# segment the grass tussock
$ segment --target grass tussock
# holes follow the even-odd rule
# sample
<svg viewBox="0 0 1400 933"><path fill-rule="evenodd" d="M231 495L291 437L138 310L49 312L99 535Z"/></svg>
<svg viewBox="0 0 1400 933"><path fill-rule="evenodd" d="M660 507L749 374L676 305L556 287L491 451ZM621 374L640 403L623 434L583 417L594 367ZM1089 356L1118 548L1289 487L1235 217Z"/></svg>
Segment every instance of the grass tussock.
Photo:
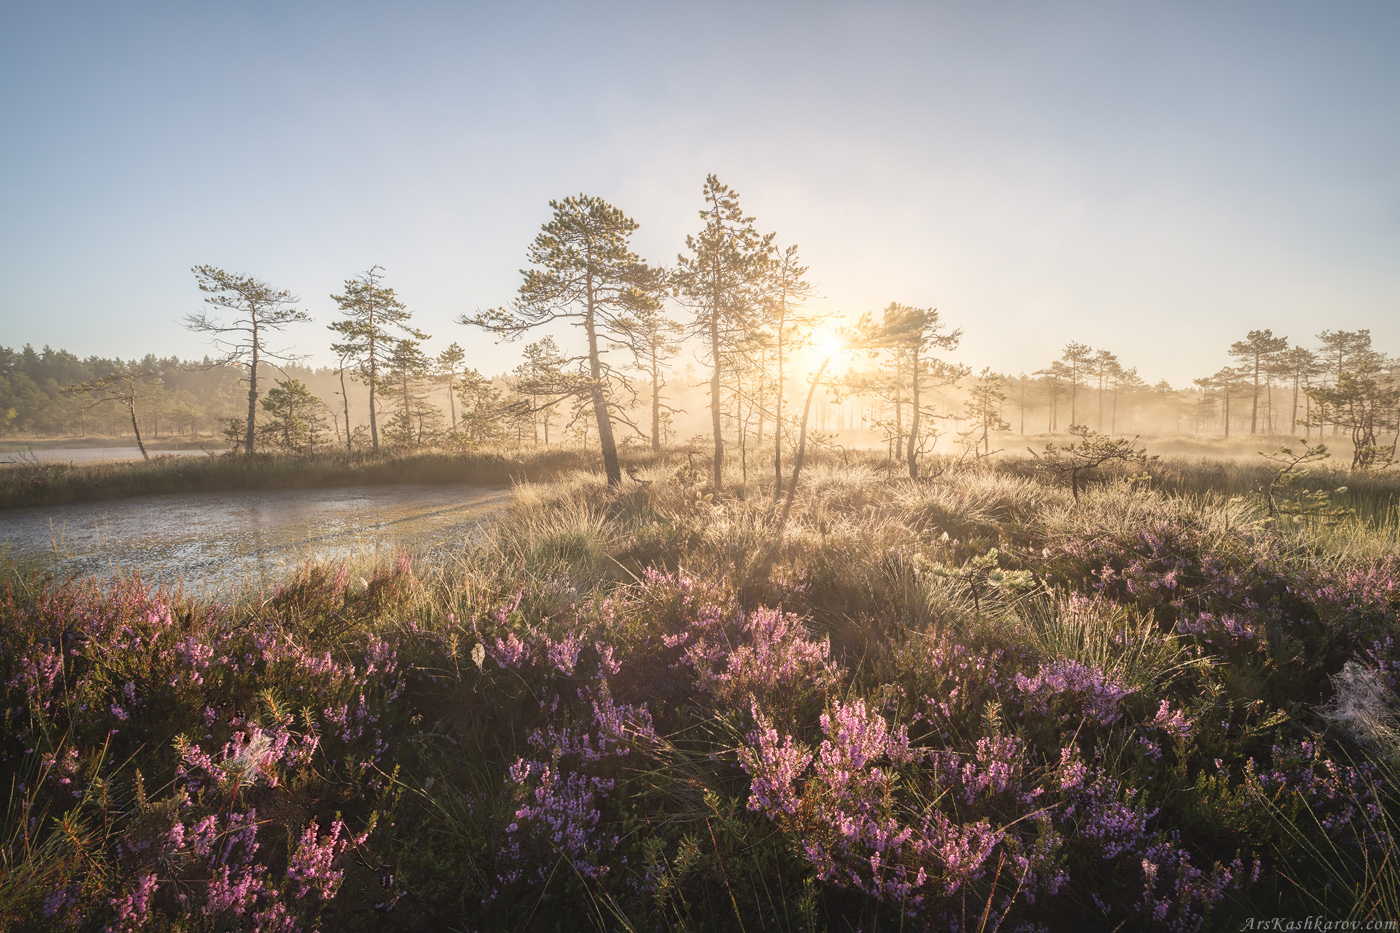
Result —
<svg viewBox="0 0 1400 933"><path fill-rule="evenodd" d="M374 567L307 566L275 588L217 605L139 583L54 585L19 573L0 586L0 678L6 693L0 760L11 790L0 831L0 926L11 929L483 929L487 930L1226 929L1263 914L1385 920L1400 912L1395 790L1400 563L1391 529L1367 519L1273 524L1255 498L1192 481L1107 480L1080 495L1040 484L1018 465L961 467L919 484L892 478L875 461L849 455L811 467L783 533L770 485L740 476L719 496L681 460L640 462L641 482L610 490L594 472L561 469L553 483L520 485L516 502L474 549Z"/></svg>

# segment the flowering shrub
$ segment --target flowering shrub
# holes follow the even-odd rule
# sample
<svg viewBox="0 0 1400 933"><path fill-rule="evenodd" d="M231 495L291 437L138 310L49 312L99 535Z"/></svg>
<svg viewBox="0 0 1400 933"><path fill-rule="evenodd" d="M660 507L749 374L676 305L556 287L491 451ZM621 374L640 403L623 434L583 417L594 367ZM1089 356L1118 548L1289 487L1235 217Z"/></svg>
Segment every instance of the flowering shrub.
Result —
<svg viewBox="0 0 1400 933"><path fill-rule="evenodd" d="M594 928L728 928L736 918L786 916L791 924L967 929L1211 929L1233 927L1262 910L1309 912L1311 891L1339 913L1372 911L1351 890L1394 891L1393 773L1400 561L1298 547L1259 525L1225 535L1204 513L1165 507L1153 492L1089 489L1068 527L1039 487L1002 482L991 467L969 477L949 472L934 490L879 479L825 483L823 495L846 496L760 557L740 553L765 533L763 504L654 486L604 493L615 561L499 562L492 551L419 577L406 559L367 574L310 566L271 591L230 606L200 603L133 582L103 587L0 584L0 764L10 785L0 922L5 929L221 930ZM927 520L927 501L1000 503L966 519L978 541L960 542ZM713 530L717 518L745 540L735 545Z"/></svg>
<svg viewBox="0 0 1400 933"><path fill-rule="evenodd" d="M1154 611L1159 621L1170 625L1187 612L1223 613L1249 606L1251 612L1276 613L1291 602L1286 597L1296 576L1281 565L1276 542L1242 530L1226 549L1202 528L1179 516L1157 520L1125 537L1099 533L1065 537L1056 541L1059 567L1064 578L1107 599Z"/></svg>
<svg viewBox="0 0 1400 933"><path fill-rule="evenodd" d="M886 720L860 700L837 705L820 718L824 739L814 755L794 749L791 737L780 738L772 724L755 709L757 725L740 757L755 786L748 807L780 821L802 834L804 853L821 879L850 886L910 910L922 906L931 889L953 894L966 881L982 877L985 862L1001 836L984 821L969 825L954 824L936 810L918 819L896 804L890 793L901 765L910 765L922 756L910 746L906 730L890 727Z"/></svg>
<svg viewBox="0 0 1400 933"><path fill-rule="evenodd" d="M1042 665L1037 673L1031 676L1016 674L1015 687L1022 694L1027 709L1044 714L1049 713L1053 706L1060 715L1067 713L1104 726L1113 725L1120 717L1119 701L1134 692L1106 672L1072 660L1059 660Z"/></svg>

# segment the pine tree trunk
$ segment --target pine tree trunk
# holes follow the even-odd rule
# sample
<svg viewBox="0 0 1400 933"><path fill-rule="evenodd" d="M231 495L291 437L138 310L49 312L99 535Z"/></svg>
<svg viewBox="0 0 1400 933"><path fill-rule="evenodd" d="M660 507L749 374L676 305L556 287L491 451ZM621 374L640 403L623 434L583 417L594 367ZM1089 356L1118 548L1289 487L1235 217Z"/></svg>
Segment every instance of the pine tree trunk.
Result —
<svg viewBox="0 0 1400 933"><path fill-rule="evenodd" d="M245 453L250 454L254 453L257 388L258 350L258 335L255 317L253 327L252 355L250 370L248 401L248 411L245 438Z"/></svg>
<svg viewBox="0 0 1400 933"><path fill-rule="evenodd" d="M918 479L918 469L916 457L918 436L920 424L920 372L919 349L916 344L912 349L912 407L909 437L907 451L907 462L910 479Z"/></svg>
<svg viewBox="0 0 1400 933"><path fill-rule="evenodd" d="M774 502L781 498L783 485L782 466L782 415L784 380L784 345L783 320L780 319L778 332L777 363L777 392L775 402L775 425L774 430L775 452L774 460L775 478Z"/></svg>
<svg viewBox="0 0 1400 933"><path fill-rule="evenodd" d="M593 315L594 300L591 280L588 287L588 306L585 325L589 346L589 360L591 383L591 395L600 438L605 471L609 486L615 487L621 485L621 470L606 400L603 389L603 379Z"/></svg>
<svg viewBox="0 0 1400 933"><path fill-rule="evenodd" d="M652 415L651 446L654 451L659 451L661 446L660 434L659 370L656 349L653 344L651 352L652 400Z"/></svg>
<svg viewBox="0 0 1400 933"><path fill-rule="evenodd" d="M1298 422L1297 416L1299 387L1299 378L1295 375L1292 399L1291 415L1289 427L1289 432L1291 435Z"/></svg>
<svg viewBox="0 0 1400 933"><path fill-rule="evenodd" d="M1099 431L1102 431L1103 409L1104 379L1102 373L1099 378L1098 395L1098 403L1097 426Z"/></svg>
<svg viewBox="0 0 1400 933"><path fill-rule="evenodd" d="M129 409L133 431L140 451L144 460L150 460L150 457L146 449L142 440L139 428L135 404L134 387L132 395L128 400Z"/></svg>
<svg viewBox="0 0 1400 933"><path fill-rule="evenodd" d="M342 388L342 396L344 412L346 435L346 447L347 453L353 453L352 436L348 395L345 379L344 368L342 365L339 372L340 383Z"/></svg>
<svg viewBox="0 0 1400 933"><path fill-rule="evenodd" d="M785 527L794 499L805 457L805 449L806 431L812 400L819 382L830 359L826 358L823 362L814 378L804 407L799 436L799 443L794 461L794 470L779 523L778 530L780 535Z"/></svg>
<svg viewBox="0 0 1400 933"><path fill-rule="evenodd" d="M452 424L452 431L455 432L457 428L457 411L455 403L455 369L449 376L449 383L448 385Z"/></svg>
<svg viewBox="0 0 1400 933"><path fill-rule="evenodd" d="M1257 434L1257 419L1259 379L1259 360L1256 356L1256 361L1253 384L1251 419L1251 435Z"/></svg>
<svg viewBox="0 0 1400 933"><path fill-rule="evenodd" d="M1071 428L1077 423L1077 368L1072 368L1071 373Z"/></svg>
<svg viewBox="0 0 1400 933"><path fill-rule="evenodd" d="M721 368L719 327L720 304L716 293L713 303L710 324L710 337L713 366L711 386L712 429L714 446L712 468L712 485L717 494L722 488L724 445L722 434L721 413Z"/></svg>
<svg viewBox="0 0 1400 933"><path fill-rule="evenodd" d="M376 454L379 450L379 434L377 425L376 408L377 366L376 349L371 336L370 350L369 408L372 448Z"/></svg>
<svg viewBox="0 0 1400 933"><path fill-rule="evenodd" d="M894 403L895 413L895 446L896 455L903 449L904 435L902 412L903 356L897 348L895 352L896 366L895 399Z"/></svg>

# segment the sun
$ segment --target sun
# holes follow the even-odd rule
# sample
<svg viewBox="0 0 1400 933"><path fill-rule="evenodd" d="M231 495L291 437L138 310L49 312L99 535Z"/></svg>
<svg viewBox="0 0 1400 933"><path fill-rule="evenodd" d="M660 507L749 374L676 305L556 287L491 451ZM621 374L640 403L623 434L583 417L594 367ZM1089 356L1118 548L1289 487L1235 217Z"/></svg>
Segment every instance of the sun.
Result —
<svg viewBox="0 0 1400 933"><path fill-rule="evenodd" d="M845 350L845 343L839 335L831 331L822 331L817 334L815 344L819 354L823 358L833 358Z"/></svg>

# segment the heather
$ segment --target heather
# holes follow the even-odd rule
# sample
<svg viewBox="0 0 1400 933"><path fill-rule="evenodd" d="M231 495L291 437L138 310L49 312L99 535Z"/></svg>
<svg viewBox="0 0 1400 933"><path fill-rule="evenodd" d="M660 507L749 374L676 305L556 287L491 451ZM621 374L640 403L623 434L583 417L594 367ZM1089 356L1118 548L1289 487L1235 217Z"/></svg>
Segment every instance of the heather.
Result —
<svg viewBox="0 0 1400 933"><path fill-rule="evenodd" d="M12 929L214 930L411 929L925 929L994 930L1236 929L1257 915L1392 919L1400 908L1394 831L1400 565L1392 515L1271 520L1258 497L1177 473L1098 478L1079 493L1037 480L1023 464L941 463L916 483L851 454L811 465L781 531L771 489L734 473L720 496L686 463L655 459L622 489L584 472L518 489L516 503L473 550L376 566L307 566L275 588L213 604L132 580L100 585L13 576L0 591L8 803L0 847L0 922Z"/></svg>

